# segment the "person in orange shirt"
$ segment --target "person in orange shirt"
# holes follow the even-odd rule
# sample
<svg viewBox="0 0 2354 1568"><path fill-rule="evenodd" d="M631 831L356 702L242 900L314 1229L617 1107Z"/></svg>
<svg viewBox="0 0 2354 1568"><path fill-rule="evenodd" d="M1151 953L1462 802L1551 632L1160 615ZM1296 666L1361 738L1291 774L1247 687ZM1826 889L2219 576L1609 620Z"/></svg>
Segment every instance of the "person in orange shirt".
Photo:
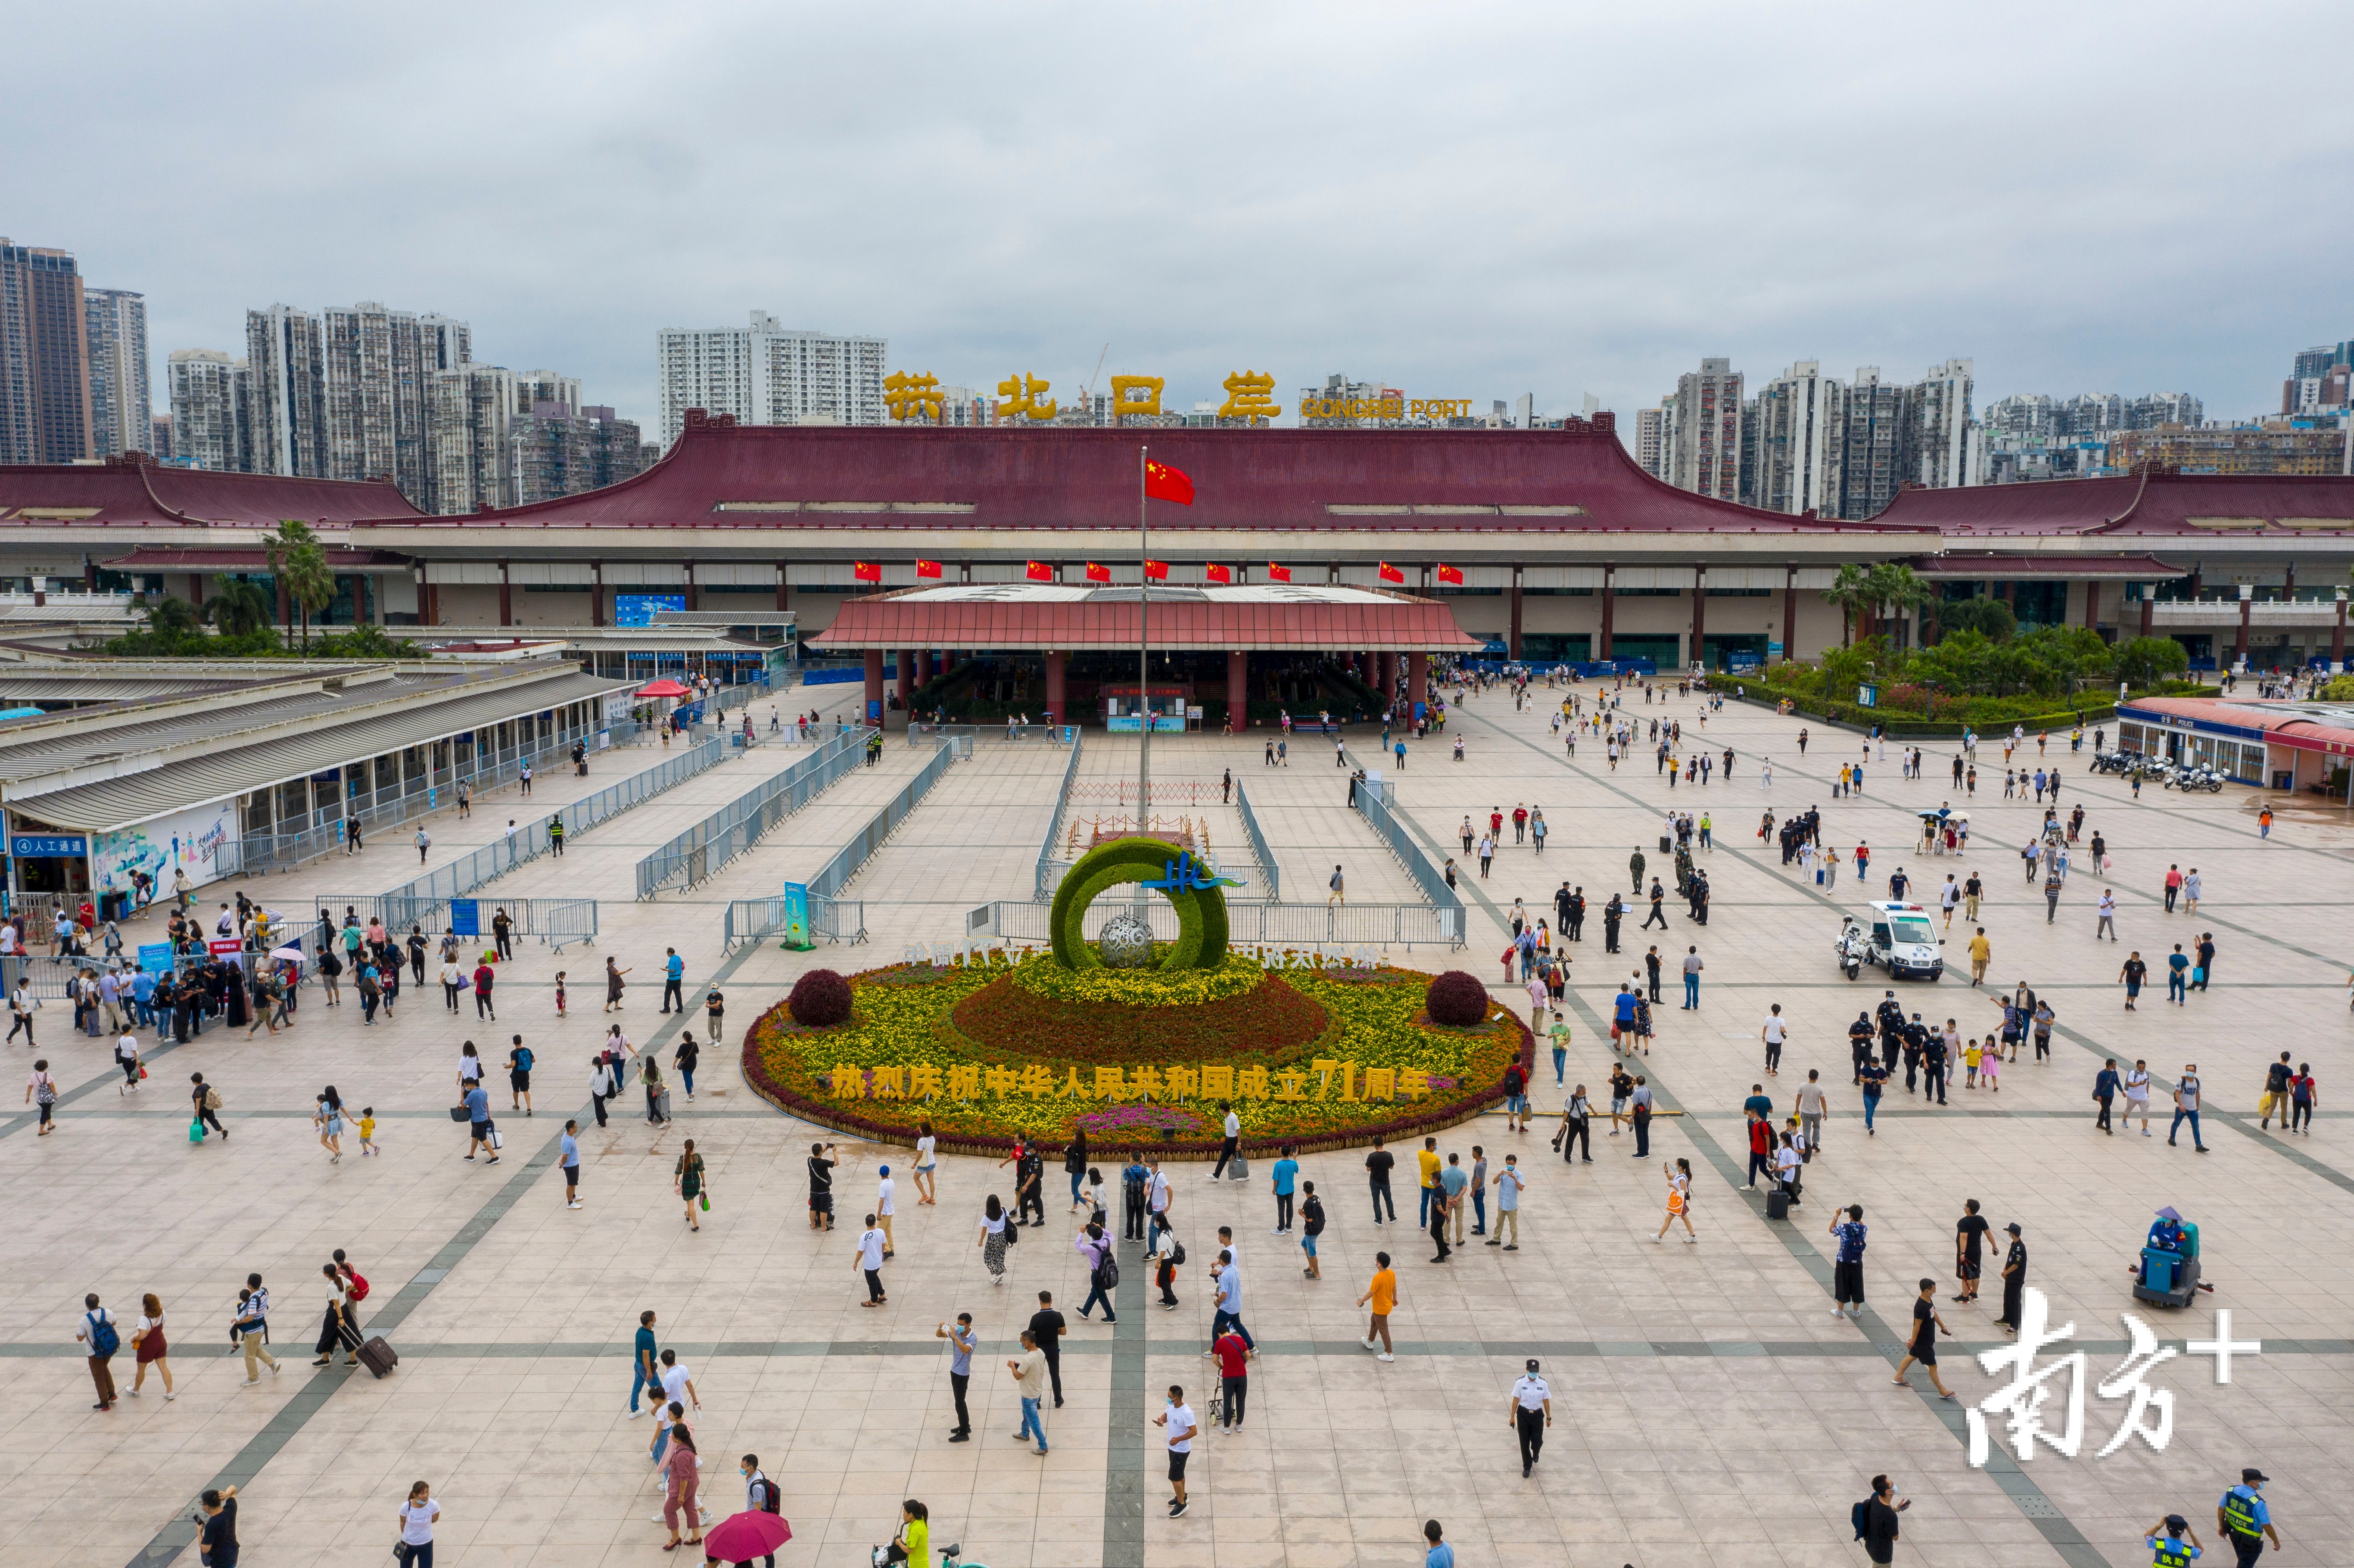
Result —
<svg viewBox="0 0 2354 1568"><path fill-rule="evenodd" d="M1668 1181L1667 1212L1659 1232L1654 1236L1655 1242L1660 1242L1670 1228L1680 1218L1687 1230L1687 1242L1697 1242L1689 1214L1691 1174L1688 1160L1679 1159L1662 1167Z"/></svg>
<svg viewBox="0 0 2354 1568"><path fill-rule="evenodd" d="M1376 1252L1377 1269L1372 1277L1367 1293L1360 1297L1359 1307L1370 1305L1371 1311L1368 1333L1363 1342L1366 1349L1373 1351L1377 1339L1381 1347L1376 1360L1393 1362L1395 1359L1387 1321L1396 1304L1397 1285L1387 1252Z"/></svg>

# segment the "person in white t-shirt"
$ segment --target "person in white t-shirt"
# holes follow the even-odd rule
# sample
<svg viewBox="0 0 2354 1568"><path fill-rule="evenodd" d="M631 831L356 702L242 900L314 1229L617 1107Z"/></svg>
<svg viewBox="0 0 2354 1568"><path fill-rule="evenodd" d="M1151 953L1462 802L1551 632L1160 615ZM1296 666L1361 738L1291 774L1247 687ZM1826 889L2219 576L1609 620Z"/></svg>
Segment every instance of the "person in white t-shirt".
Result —
<svg viewBox="0 0 2354 1568"><path fill-rule="evenodd" d="M1182 1385L1172 1384L1167 1391L1167 1408L1154 1418L1154 1424L1167 1428L1170 1479L1174 1492L1168 1509L1171 1518L1180 1517L1187 1510L1185 1471L1193 1440L1198 1429L1195 1414L1185 1402Z"/></svg>
<svg viewBox="0 0 2354 1568"><path fill-rule="evenodd" d="M1769 1014L1761 1024L1761 1039L1765 1045L1765 1072L1766 1075L1777 1075L1778 1065L1787 1039L1787 1025L1778 1004L1772 1005Z"/></svg>
<svg viewBox="0 0 2354 1568"><path fill-rule="evenodd" d="M140 1087L140 1075L141 1068L138 1042L134 1033L126 1030L116 1042L115 1055L124 1075L124 1082L117 1087L119 1096Z"/></svg>
<svg viewBox="0 0 2354 1568"><path fill-rule="evenodd" d="M884 1239L883 1256L887 1259L896 1255L892 1233L892 1221L895 1211L896 1184L888 1164L879 1167L876 1219Z"/></svg>
<svg viewBox="0 0 2354 1568"><path fill-rule="evenodd" d="M429 1483L420 1480L412 1485L407 1502L399 1510L400 1541L410 1549L408 1561L411 1568L431 1568L433 1558L433 1529L440 1515L440 1506L431 1499Z"/></svg>
<svg viewBox="0 0 2354 1568"><path fill-rule="evenodd" d="M864 1273L869 1294L868 1298L860 1304L864 1308L884 1306L887 1299L879 1273L885 1257L885 1234L877 1224L878 1215L871 1213L866 1216L866 1228L859 1237L857 1255L854 1266Z"/></svg>
<svg viewBox="0 0 2354 1568"><path fill-rule="evenodd" d="M913 1174L918 1195L918 1205L937 1205L935 1181L937 1139L928 1122L920 1124L921 1134L916 1145L917 1154Z"/></svg>

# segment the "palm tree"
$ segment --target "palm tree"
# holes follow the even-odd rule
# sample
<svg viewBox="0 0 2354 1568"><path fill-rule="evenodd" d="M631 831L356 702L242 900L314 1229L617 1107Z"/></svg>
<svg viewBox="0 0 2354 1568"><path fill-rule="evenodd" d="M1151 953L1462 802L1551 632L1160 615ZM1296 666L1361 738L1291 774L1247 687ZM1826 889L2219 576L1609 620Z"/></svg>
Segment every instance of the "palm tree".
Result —
<svg viewBox="0 0 2354 1568"><path fill-rule="evenodd" d="M225 635L240 638L267 628L272 618L272 605L260 588L242 578L223 579L218 592L207 600L203 608L203 617Z"/></svg>
<svg viewBox="0 0 2354 1568"><path fill-rule="evenodd" d="M309 650L309 618L333 602L335 591L334 575L325 559L323 549L312 527L299 520L286 519L264 541L271 568L301 615L303 648Z"/></svg>
<svg viewBox="0 0 2354 1568"><path fill-rule="evenodd" d="M143 609L146 631L164 639L172 639L198 632L201 624L196 608L187 601L167 596Z"/></svg>
<svg viewBox="0 0 2354 1568"><path fill-rule="evenodd" d="M1823 599L1842 611L1842 648L1851 644L1855 611L1867 603L1868 575L1863 567L1852 561L1840 566L1832 586L1822 593ZM1789 647L1796 650L1795 628L1788 629Z"/></svg>
<svg viewBox="0 0 2354 1568"><path fill-rule="evenodd" d="M1926 606L1937 592L1929 583L1918 577L1908 565L1875 562L1866 575L1866 590L1870 605L1891 620L1899 620L1906 609L1917 610Z"/></svg>

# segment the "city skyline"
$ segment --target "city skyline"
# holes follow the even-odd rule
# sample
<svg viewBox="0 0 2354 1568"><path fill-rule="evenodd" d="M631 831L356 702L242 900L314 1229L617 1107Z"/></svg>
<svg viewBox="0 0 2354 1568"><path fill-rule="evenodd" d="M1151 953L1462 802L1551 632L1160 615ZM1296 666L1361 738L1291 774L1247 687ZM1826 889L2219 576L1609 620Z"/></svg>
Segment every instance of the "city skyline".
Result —
<svg viewBox="0 0 2354 1568"><path fill-rule="evenodd" d="M73 249L93 282L145 293L153 349L234 348L244 313L278 300L421 302L481 327L493 361L561 366L646 429L657 425L656 333L737 322L759 307L790 328L889 338L897 367L977 387L1020 370L1076 388L1094 369L1167 377L1169 404L1187 408L1245 367L1296 388L1342 370L1426 396L1577 409L1585 393L1629 416L1706 355L1760 376L1793 364L1926 366L1958 353L1977 361L1982 402L2015 393L2183 388L2223 418L2274 410L2288 354L2349 335L2333 272L2288 260L2343 254L2354 215L2322 198L2354 139L2354 111L2308 86L2303 62L2354 42L2354 16L2306 5L2247 15L2016 11L2033 48L1995 10L1957 29L1832 7L1670 19L1602 7L1383 16L1324 7L1197 18L1166 34L1106 12L1041 37L948 6L892 23L801 7L746 15L429 8L389 38L323 13L284 36L236 5L201 26L167 7L134 5L127 35L102 40L55 12L20 18L23 97L7 229L20 242ZM170 181L122 181L118 171L178 139L174 83L237 78L261 48L348 61L342 71L290 75L272 133L199 148ZM2070 150L2088 125L2137 123L2167 103L2168 135L2116 139L2091 180ZM760 88L783 58L819 61L782 135ZM501 125L488 151L472 95L487 80L536 111ZM90 125L74 98L95 79L122 83L121 110Z"/></svg>

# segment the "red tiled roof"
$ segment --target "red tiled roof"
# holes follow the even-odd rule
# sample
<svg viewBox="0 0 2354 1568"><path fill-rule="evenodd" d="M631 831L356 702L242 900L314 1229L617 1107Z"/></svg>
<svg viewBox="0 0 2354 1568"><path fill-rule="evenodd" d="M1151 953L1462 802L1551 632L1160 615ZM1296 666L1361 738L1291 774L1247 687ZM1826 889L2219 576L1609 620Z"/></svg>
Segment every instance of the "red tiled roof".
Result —
<svg viewBox="0 0 2354 1568"><path fill-rule="evenodd" d="M1902 491L1875 520L1936 527L1949 535L2100 535L2104 540L2137 535L2212 539L2224 531L2190 524L2194 517L2260 517L2266 527L2231 530L2236 537L2259 532L2276 536L2330 531L2280 526L2281 518L2343 520L2344 527L2354 531L2354 478L2336 476L2184 474L2153 468L2129 476L2040 482L1955 489Z"/></svg>
<svg viewBox="0 0 2354 1568"><path fill-rule="evenodd" d="M99 464L0 465L0 527L27 527L220 524L270 529L285 518L337 525L361 518L413 520L423 517L388 481L357 482L165 468L148 461L124 461ZM91 512L87 517L24 517L25 509Z"/></svg>
<svg viewBox="0 0 2354 1568"><path fill-rule="evenodd" d="M1132 527L1139 516L1139 447L1189 475L1198 498L1192 506L1155 505L1151 524L1158 530L1493 528L1500 532L1869 533L1909 530L1907 522L1850 524L1797 517L1707 499L1667 485L1639 471L1606 422L1573 430L1507 431L966 428L750 427L693 420L669 455L643 473L603 490L519 508L424 521L455 527L736 527L759 531L902 527L928 533L964 529ZM856 503L956 507L954 513L751 510L759 503ZM1350 514L1331 507L1372 506L1489 508L1483 512ZM1573 514L1510 514L1503 507L1579 507Z"/></svg>
<svg viewBox="0 0 2354 1568"><path fill-rule="evenodd" d="M1140 640L1136 598L942 599L919 590L847 599L828 629L807 641L821 650L978 647L1000 650L1071 651L1137 648ZM1202 599L1154 599L1150 606L1150 642L1154 648L1227 651L1331 650L1384 652L1475 650L1483 643L1458 630L1447 607L1436 601L1389 594L1377 603L1235 602Z"/></svg>

